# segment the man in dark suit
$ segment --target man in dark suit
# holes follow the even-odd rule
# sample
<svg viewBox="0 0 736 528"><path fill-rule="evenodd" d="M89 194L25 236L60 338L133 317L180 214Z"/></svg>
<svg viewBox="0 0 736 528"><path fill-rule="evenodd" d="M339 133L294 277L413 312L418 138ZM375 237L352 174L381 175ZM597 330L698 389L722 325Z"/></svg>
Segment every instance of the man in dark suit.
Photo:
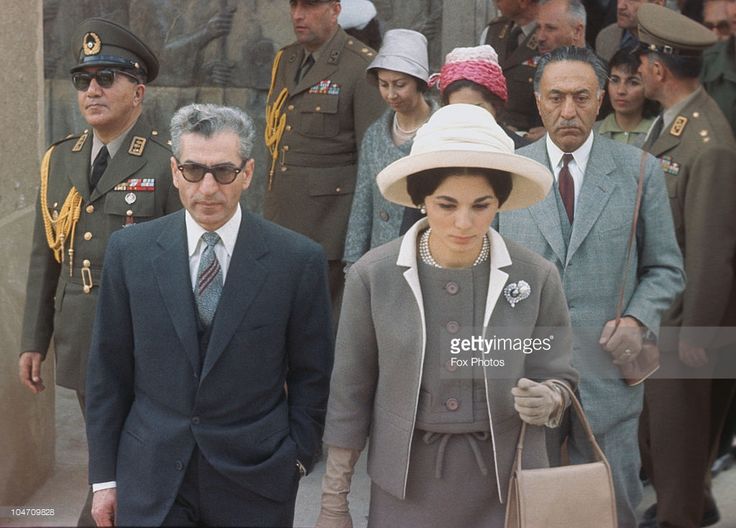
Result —
<svg viewBox="0 0 736 528"><path fill-rule="evenodd" d="M309 472L320 445L332 363L333 346L325 258L318 244L240 209L239 196L250 186L254 165L251 155L254 132L253 120L237 109L210 105L190 105L179 110L172 119L172 175L186 210L112 235L108 246L87 377L87 406L90 478L94 491L93 514L98 525L184 525L291 526L299 477Z"/></svg>
<svg viewBox="0 0 736 528"><path fill-rule="evenodd" d="M146 85L157 77L159 62L145 43L125 28L105 19L91 18L81 23L72 44L72 51L77 61L71 72L71 79L76 89L79 109L89 128L52 144L43 159L27 286L19 362L20 381L36 394L46 388L39 372L52 338L56 357L56 384L76 391L80 406L84 412L86 366L106 243L111 233L124 227L158 217L182 208L169 174L170 150L165 140L145 123L142 113ZM81 526L92 525L90 493L79 520Z"/></svg>

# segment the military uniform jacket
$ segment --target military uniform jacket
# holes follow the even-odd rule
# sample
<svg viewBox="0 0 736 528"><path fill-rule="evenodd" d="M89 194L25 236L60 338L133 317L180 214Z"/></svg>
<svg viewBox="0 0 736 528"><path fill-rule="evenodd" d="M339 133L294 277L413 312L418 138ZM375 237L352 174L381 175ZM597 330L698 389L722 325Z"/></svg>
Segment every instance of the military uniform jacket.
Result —
<svg viewBox="0 0 736 528"><path fill-rule="evenodd" d="M156 218L181 208L177 190L173 187L170 166L171 153L167 145L139 119L130 131L115 156L111 159L96 188L89 189L90 159L93 139L91 130L67 138L57 143L50 160L48 180L47 205L52 216L59 211L73 185L82 196L81 214L73 236L74 258L68 255L69 242L65 243L63 263L57 263L46 239L39 195L34 229L20 351L38 351L45 355L53 334L57 361L56 380L58 385L84 392L87 361L104 253L110 233L127 225ZM86 294L84 285L93 285Z"/></svg>
<svg viewBox="0 0 736 528"><path fill-rule="evenodd" d="M519 43L517 48L511 53L507 54L513 23L510 19L502 16L491 21L488 28L486 43L491 45L497 52L500 65L507 81L508 97L505 107L499 113L498 121L519 130L525 130L542 125L541 119L538 114L533 87L533 79L539 57L535 32L533 31Z"/></svg>
<svg viewBox="0 0 736 528"><path fill-rule="evenodd" d="M309 237L322 245L329 260L341 260L357 171L358 146L366 129L386 109L378 90L367 82L365 70L375 55L374 51L341 30L321 50L319 58L299 83L294 83L297 71L304 58L305 49L296 42L283 49L272 92L273 99L286 87L289 96L281 110L286 116L286 127L279 145L279 157L265 197L264 214L266 218Z"/></svg>
<svg viewBox="0 0 736 528"><path fill-rule="evenodd" d="M670 126L647 150L660 159L665 175L677 239L683 255L687 282L685 290L665 315L662 322L662 326L702 327L736 326L736 164L736 144L729 125L715 102L703 89L684 107ZM693 345L708 347L715 335L681 329L681 338Z"/></svg>

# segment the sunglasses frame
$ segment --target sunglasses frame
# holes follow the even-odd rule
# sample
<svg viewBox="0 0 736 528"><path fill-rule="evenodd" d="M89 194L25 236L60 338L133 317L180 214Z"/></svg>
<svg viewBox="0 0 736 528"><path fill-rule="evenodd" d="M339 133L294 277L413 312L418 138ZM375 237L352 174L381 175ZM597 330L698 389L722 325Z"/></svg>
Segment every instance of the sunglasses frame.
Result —
<svg viewBox="0 0 736 528"><path fill-rule="evenodd" d="M79 91L87 91L91 84L93 78L101 88L110 88L116 82L117 74L121 74L134 80L140 84L140 80L133 74L120 69L110 68L104 68L91 72L80 71L72 73L72 82L75 88ZM112 73L111 81L102 81L99 74L107 75ZM86 83L86 85L79 85L80 81Z"/></svg>
<svg viewBox="0 0 736 528"><path fill-rule="evenodd" d="M242 162L240 167L236 167L229 165L221 165L209 166L194 162L182 163L177 160L177 168L187 182L194 183L201 182L208 173L212 175L215 180L218 184L227 185L232 184L238 176L243 170L250 158L246 158ZM197 179L190 179L187 175L186 169L194 168L203 169L202 175ZM225 170L233 176L229 181L225 181L216 175L218 170Z"/></svg>

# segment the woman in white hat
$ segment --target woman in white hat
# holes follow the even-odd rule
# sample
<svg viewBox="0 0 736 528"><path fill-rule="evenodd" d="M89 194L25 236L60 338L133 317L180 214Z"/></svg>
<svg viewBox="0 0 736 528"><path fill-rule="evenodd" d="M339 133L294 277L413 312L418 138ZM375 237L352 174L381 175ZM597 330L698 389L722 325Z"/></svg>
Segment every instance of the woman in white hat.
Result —
<svg viewBox="0 0 736 528"><path fill-rule="evenodd" d="M497 211L528 207L543 199L551 187L552 175L543 165L513 153L513 143L483 108L459 103L439 109L417 133L410 155L387 166L378 176L378 185L385 198L401 206L425 208L427 217L415 223L403 237L366 253L348 272L338 335L324 438L328 451L319 528L352 526L347 501L353 466L369 437L368 472L372 481L369 523L370 527L503 527L507 485L522 420L537 426L557 426L566 403L553 378L574 385L578 375L570 364L572 346L569 317L559 275L553 263L505 239L490 227ZM544 467L547 463L544 427L531 427L526 434L524 467Z"/></svg>
<svg viewBox="0 0 736 528"><path fill-rule="evenodd" d="M405 29L397 29L386 32L382 48L366 70L369 82L376 84L389 109L366 130L359 152L358 172L350 217L348 223L343 261L349 264L355 263L367 250L399 237L403 225L407 228L419 217L415 214L405 222L406 208L389 202L382 197L376 185L375 176L386 166L409 153L414 136L418 128L427 121L437 105L426 97L428 90L427 80L429 74L426 38L420 33Z"/></svg>

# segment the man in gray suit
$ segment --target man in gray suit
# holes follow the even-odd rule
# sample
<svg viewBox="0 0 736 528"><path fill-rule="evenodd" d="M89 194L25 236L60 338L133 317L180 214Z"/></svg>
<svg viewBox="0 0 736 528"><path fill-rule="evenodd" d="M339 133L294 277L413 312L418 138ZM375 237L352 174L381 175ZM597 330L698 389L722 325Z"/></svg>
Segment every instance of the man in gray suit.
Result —
<svg viewBox="0 0 736 528"><path fill-rule="evenodd" d="M561 47L541 59L535 77L535 98L548 135L518 152L551 167L557 183L543 201L527 209L499 214L499 232L555 262L561 274L575 335L573 362L581 374L579 395L597 438L612 466L620 527L636 527L635 511L641 499L637 429L643 398L642 386L628 387L620 378L617 365L634 360L640 351L644 333L657 331L661 315L684 286L682 259L675 237L662 171L654 158L631 146L616 143L592 132L592 127L601 104L607 70L593 52L585 48ZM568 444L571 462L591 461L578 421L571 419ZM643 192L637 234L630 261L626 263L626 248L634 213L641 161L644 168ZM624 275L626 279L621 323L615 328L616 307ZM550 440L550 454L554 459L560 445Z"/></svg>

